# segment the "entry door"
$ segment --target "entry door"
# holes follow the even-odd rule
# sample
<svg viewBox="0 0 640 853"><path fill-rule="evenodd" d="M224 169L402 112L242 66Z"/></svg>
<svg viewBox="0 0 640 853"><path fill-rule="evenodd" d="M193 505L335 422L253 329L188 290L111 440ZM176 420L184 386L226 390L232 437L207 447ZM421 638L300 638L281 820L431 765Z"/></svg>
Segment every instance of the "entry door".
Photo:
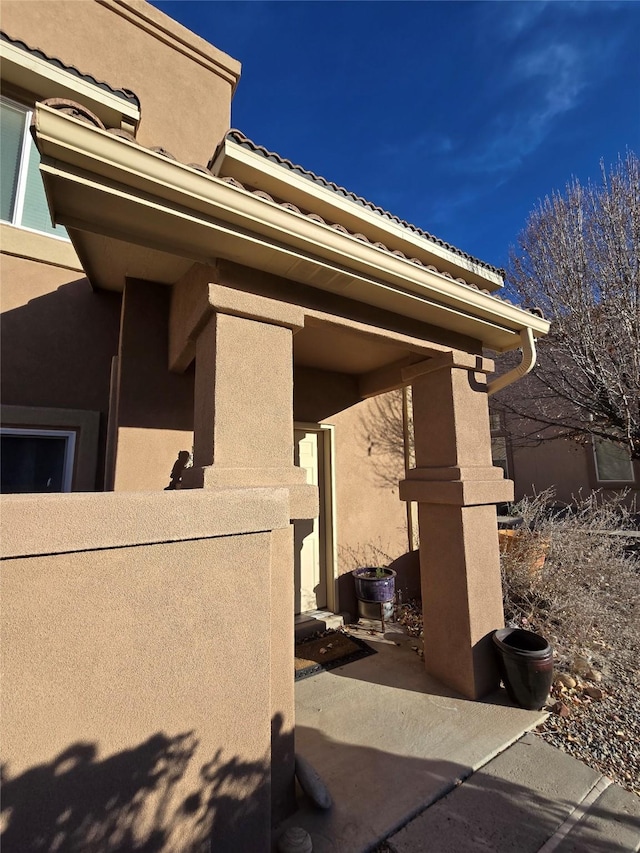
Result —
<svg viewBox="0 0 640 853"><path fill-rule="evenodd" d="M324 518L320 515L313 519L295 521L294 526L295 609L296 615L327 606L327 584L324 535ZM323 437L319 432L296 429L294 433L294 463L305 471L307 483L319 487L321 514L324 503L324 470Z"/></svg>

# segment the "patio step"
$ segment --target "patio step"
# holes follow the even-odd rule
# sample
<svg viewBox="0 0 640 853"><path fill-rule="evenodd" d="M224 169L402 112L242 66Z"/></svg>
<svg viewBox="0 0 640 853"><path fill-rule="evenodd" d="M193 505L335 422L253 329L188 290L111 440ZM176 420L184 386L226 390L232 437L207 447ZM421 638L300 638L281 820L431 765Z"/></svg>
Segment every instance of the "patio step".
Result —
<svg viewBox="0 0 640 853"><path fill-rule="evenodd" d="M324 610L315 610L306 612L295 617L295 638L296 642L300 641L313 634L331 629L335 630L344 627L345 622L343 613L338 614Z"/></svg>

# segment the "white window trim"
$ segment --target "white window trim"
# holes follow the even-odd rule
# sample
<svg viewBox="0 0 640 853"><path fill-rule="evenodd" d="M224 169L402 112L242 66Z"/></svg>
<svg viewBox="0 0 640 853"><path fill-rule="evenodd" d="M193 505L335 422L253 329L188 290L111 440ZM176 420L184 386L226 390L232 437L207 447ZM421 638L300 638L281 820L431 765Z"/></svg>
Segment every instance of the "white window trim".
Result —
<svg viewBox="0 0 640 853"><path fill-rule="evenodd" d="M33 110L5 96L1 96L0 101L24 114L22 142L18 168L18 180L16 186L16 200L11 220L1 220L7 224L25 231L68 243L71 242L67 234L59 234L42 231L21 224L23 214L31 146L31 136L29 130L33 114Z"/></svg>
<svg viewBox="0 0 640 853"><path fill-rule="evenodd" d="M0 435L33 436L45 438L49 437L54 438L65 438L65 453L63 467L62 492L71 492L73 481L73 474L75 455L75 449L76 435L75 431L69 430L37 429L2 427L0 430Z"/></svg>
<svg viewBox="0 0 640 853"><path fill-rule="evenodd" d="M628 461L630 478L603 479L600 475L599 465L596 448L596 437L592 436L592 449L594 464L596 480L599 483L634 484L636 481L635 473L633 461L629 455ZM608 440L604 439L600 440L604 442Z"/></svg>

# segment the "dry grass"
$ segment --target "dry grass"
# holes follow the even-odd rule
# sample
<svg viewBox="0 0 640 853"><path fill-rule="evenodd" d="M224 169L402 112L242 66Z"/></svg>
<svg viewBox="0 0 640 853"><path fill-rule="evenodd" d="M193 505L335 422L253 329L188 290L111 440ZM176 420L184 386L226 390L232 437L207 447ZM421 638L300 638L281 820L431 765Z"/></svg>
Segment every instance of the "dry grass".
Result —
<svg viewBox="0 0 640 853"><path fill-rule="evenodd" d="M571 512L555 512L549 509L554 497L550 490L516 505L515 513L523 516L525 524L511 547L504 548L501 556L505 615L508 625L522 627L541 633L553 643L561 661L585 650L608 649L622 660L637 656L639 648L640 594L640 558L628 549L629 541L623 534L632 528L631 518L621 496L605 502L598 493L578 502Z"/></svg>
<svg viewBox="0 0 640 853"><path fill-rule="evenodd" d="M362 567L388 567L400 554L391 555L392 548L388 545L379 540L376 544L370 543L365 543L354 546L339 546L338 552L341 574Z"/></svg>

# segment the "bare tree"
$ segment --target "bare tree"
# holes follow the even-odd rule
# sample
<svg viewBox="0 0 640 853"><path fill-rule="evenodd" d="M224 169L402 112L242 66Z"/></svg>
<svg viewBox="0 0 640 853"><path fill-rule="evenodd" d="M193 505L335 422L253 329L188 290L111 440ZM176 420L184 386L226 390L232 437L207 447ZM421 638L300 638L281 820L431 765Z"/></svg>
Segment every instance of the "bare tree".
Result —
<svg viewBox="0 0 640 853"><path fill-rule="evenodd" d="M520 420L520 436L585 438L595 436L627 447L633 459L640 459L640 162L631 151L608 172L601 163L601 183L582 186L575 177L563 192L545 198L530 215L516 248L511 251L507 285L524 305L540 307L552 324L550 335L538 343L538 362L531 376L496 396L495 405Z"/></svg>

